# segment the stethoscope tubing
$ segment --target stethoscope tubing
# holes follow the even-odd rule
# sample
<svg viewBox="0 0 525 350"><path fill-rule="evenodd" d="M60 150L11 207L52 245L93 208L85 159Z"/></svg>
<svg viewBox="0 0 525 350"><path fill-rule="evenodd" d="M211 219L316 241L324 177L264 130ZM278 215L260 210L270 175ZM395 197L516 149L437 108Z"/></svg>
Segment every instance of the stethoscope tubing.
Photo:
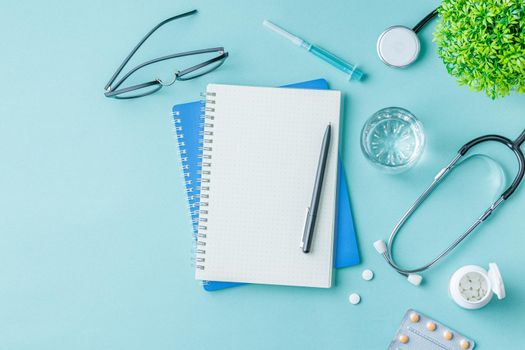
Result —
<svg viewBox="0 0 525 350"><path fill-rule="evenodd" d="M421 276L416 276L415 280L411 275L417 274L430 268L446 256L466 238L500 206L504 202L514 193L521 183L525 174L525 157L520 147L525 141L525 129L514 141L499 135L487 135L476 138L462 146L451 162L444 168L438 172L430 186L425 190L397 223L390 235L386 245L381 239L373 244L391 267L401 274L408 277L409 281L417 285L421 282ZM392 253L393 245L396 237L403 226L410 217L428 197L466 154L474 147L484 142L490 142L488 141L498 142L503 144L513 151L517 158L519 168L515 178L511 184L491 206L462 234L430 262L420 267L412 269L403 269L395 263ZM416 34L431 20L439 14L440 5L418 23L418 24L411 29ZM379 55L384 62L390 65L382 56L378 47L378 51Z"/></svg>
<svg viewBox="0 0 525 350"><path fill-rule="evenodd" d="M452 161L435 176L431 185L425 190L397 223L389 237L385 252L382 255L390 266L396 271L402 275L407 276L425 271L437 263L447 255L465 239L483 222L505 201L512 195L519 186L522 181L525 174L525 157L520 147L525 141L525 129L514 141L499 135L487 135L476 138L462 146ZM512 183L502 194L470 227L437 256L428 263L420 267L412 269L406 269L402 268L395 263L392 254L392 248L396 237L403 226L409 218L428 197L464 156L474 147L484 142L498 142L503 144L513 151L517 158L519 167L517 174Z"/></svg>

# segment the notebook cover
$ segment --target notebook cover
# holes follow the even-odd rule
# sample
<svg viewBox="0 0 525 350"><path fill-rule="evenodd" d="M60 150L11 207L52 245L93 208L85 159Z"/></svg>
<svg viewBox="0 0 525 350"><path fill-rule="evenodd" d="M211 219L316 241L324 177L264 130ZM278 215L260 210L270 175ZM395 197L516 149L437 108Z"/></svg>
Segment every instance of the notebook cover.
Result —
<svg viewBox="0 0 525 350"><path fill-rule="evenodd" d="M199 149L202 129L200 116L203 105L198 101L173 106L173 112L177 137L183 170L190 211L195 236L197 231L198 207L198 197L199 193L197 181L200 175L199 156L203 153ZM360 262L359 254L351 211L348 190L344 174L344 170L341 163L339 163L337 211L335 229L336 234L334 252L334 267L338 268L356 265ZM320 89L328 89L328 84L324 78L300 83L283 86L291 88ZM208 281L202 285L206 291L214 291L244 284L240 283Z"/></svg>
<svg viewBox="0 0 525 350"><path fill-rule="evenodd" d="M341 111L341 92L337 90L303 89L221 84L207 84L205 110L202 168L198 236L195 258L195 280L205 280L321 288L330 288L333 282L338 163ZM312 248L308 254L304 254L297 243L302 234L308 205L312 200L312 191L319 165L320 142L331 124L330 145L327 150L326 163L312 237Z"/></svg>

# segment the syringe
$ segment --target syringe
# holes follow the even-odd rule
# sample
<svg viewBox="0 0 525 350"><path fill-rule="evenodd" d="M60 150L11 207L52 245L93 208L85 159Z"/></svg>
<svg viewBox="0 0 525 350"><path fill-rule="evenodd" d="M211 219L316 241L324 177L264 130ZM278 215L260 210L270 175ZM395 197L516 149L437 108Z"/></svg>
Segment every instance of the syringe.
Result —
<svg viewBox="0 0 525 350"><path fill-rule="evenodd" d="M294 44L304 49L328 63L338 69L349 75L347 80L354 80L359 81L366 75L361 71L355 66L351 64L331 53L288 32L282 28L267 20L263 20L263 25L291 41Z"/></svg>

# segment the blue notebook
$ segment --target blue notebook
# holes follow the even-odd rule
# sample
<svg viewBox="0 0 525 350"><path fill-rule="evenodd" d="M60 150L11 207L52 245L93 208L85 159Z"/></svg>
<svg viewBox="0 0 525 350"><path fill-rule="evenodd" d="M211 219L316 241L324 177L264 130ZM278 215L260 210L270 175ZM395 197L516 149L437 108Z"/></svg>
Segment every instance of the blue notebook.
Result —
<svg viewBox="0 0 525 350"><path fill-rule="evenodd" d="M189 208L193 226L193 232L195 239L197 234L199 213L199 183L202 158L203 126L202 113L203 103L199 101L175 105L172 110L174 119L176 134L186 189ZM339 166L337 209L335 235L334 267L338 268L352 266L358 264L360 260L355 231L352 217L349 196L342 162ZM289 88L324 89L328 89L328 83L324 78L285 86ZM202 285L206 291L214 291L245 284L239 283L212 281L207 281Z"/></svg>

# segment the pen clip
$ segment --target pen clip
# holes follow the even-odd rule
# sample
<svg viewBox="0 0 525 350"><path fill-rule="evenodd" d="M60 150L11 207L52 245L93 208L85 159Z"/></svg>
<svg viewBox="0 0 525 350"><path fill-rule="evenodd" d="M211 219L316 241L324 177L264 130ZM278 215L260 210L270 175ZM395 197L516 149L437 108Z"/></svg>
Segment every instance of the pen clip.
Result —
<svg viewBox="0 0 525 350"><path fill-rule="evenodd" d="M300 247L302 250L306 243L306 227L308 219L308 216L310 211L310 207L307 207L304 221L303 227L300 244Z"/></svg>

